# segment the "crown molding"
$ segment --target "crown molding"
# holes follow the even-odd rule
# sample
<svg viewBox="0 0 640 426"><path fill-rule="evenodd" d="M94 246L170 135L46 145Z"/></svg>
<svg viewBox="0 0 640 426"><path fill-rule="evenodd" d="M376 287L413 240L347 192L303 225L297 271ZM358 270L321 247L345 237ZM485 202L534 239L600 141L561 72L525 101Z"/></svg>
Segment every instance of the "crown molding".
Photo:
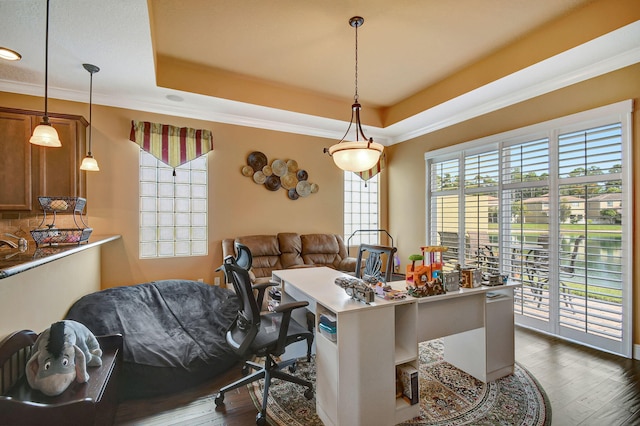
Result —
<svg viewBox="0 0 640 426"><path fill-rule="evenodd" d="M383 145L391 145L412 139L500 109L619 69L640 62L640 20L624 27L450 100L385 128L365 126L365 133ZM104 94L94 93L94 104L181 117L192 118L215 122L338 140L342 138L349 122L331 119L190 93L157 88L143 97L133 98L122 93ZM42 86L0 79L0 91L36 96L42 96ZM87 102L87 93L49 87L49 98L80 102ZM165 96L173 91L186 101L167 104Z"/></svg>

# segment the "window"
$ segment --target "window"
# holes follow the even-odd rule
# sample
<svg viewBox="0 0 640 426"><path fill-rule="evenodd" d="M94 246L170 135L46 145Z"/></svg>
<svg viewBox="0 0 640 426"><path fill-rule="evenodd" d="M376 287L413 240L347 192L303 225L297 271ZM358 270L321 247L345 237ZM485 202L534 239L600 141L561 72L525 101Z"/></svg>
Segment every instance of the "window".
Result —
<svg viewBox="0 0 640 426"><path fill-rule="evenodd" d="M375 230L379 229L379 174L377 174L367 181L363 181L356 173L344 171L344 237L345 243L354 246L362 244L379 244L379 232L363 232L367 230Z"/></svg>
<svg viewBox="0 0 640 426"><path fill-rule="evenodd" d="M630 101L609 106L426 154L427 188L427 242L452 247L446 254L444 271L451 270L457 263L482 269L485 278L495 273L520 286L515 289L514 308L517 323L626 356L631 355L631 225L631 188Z"/></svg>
<svg viewBox="0 0 640 426"><path fill-rule="evenodd" d="M174 169L158 160L150 154L141 150L139 163L140 167L140 235L139 248L140 258L151 258L207 255L207 167L206 156L201 156L182 165Z"/></svg>

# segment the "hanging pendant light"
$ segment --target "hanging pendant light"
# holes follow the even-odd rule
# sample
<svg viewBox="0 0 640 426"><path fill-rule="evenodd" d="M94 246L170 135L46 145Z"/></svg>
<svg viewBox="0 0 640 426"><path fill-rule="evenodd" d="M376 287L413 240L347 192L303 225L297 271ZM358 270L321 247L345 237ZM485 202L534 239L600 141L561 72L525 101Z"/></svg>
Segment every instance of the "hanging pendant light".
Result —
<svg viewBox="0 0 640 426"><path fill-rule="evenodd" d="M362 17L357 16L350 18L349 25L355 28L355 92L351 118L347 131L341 140L336 144L327 149L325 147L324 152L329 154L333 159L336 166L345 171L358 172L364 171L372 168L377 163L384 148L381 144L374 142L372 137L367 139L362 128L360 117L361 106L359 102L358 89L358 42L357 33L358 27L363 26L364 20ZM344 140L353 125L354 118L355 116L355 128L356 140L348 142ZM358 140L361 135L364 140Z"/></svg>
<svg viewBox="0 0 640 426"><path fill-rule="evenodd" d="M90 109L89 114L89 131L88 152L87 156L83 160L80 167L81 170L90 171L99 171L99 167L97 162L94 158L92 154L92 90L92 86L93 74L100 70L97 66L90 64L83 64L83 66L90 74L90 101L89 105Z"/></svg>
<svg viewBox="0 0 640 426"><path fill-rule="evenodd" d="M22 55L18 52L14 50L4 47L0 47L0 59L2 59L10 61L19 61L22 57Z"/></svg>
<svg viewBox="0 0 640 426"><path fill-rule="evenodd" d="M50 125L48 114L48 56L49 22L49 0L47 0L46 21L45 55L45 106L43 119L40 125L35 128L32 137L29 139L31 144L49 147L59 147L62 145L57 132L51 124Z"/></svg>

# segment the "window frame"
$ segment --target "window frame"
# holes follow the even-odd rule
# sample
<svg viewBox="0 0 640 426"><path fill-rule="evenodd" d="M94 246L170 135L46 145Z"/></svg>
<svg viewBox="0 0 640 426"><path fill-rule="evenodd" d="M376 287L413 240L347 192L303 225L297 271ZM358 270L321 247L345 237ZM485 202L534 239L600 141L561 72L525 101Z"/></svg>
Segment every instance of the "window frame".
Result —
<svg viewBox="0 0 640 426"><path fill-rule="evenodd" d="M208 163L206 154L174 168L164 163L151 154L141 149L139 153L139 241L139 250L138 255L141 260L185 257L208 256L208 236L209 232L208 209ZM176 191L181 190L187 194L177 195ZM155 174L155 180L146 178ZM164 192L163 196L158 194Z"/></svg>
<svg viewBox="0 0 640 426"><path fill-rule="evenodd" d="M357 246L361 244L368 244L379 245L380 241L380 234L378 231L380 227L380 172L373 176L369 180L365 181L357 174L353 172L344 171L343 176L343 238L346 245ZM364 221L352 221L355 214L353 207L356 206L360 213L360 219L362 219L362 205L366 203L362 202L363 194L366 194L369 199L369 203L367 203L367 217L375 216L375 225L372 220ZM371 200L373 191L375 191L375 202L372 206ZM360 199L356 201L353 199L353 194L358 194ZM356 184L359 188L356 192L355 188ZM358 230L363 231L370 231L356 233ZM352 196L348 196L349 192Z"/></svg>
<svg viewBox="0 0 640 426"><path fill-rule="evenodd" d="M425 240L429 245L438 244L437 235L431 227L433 195L431 184L430 170L432 162L450 161L457 158L460 162L459 170L461 184L455 193L464 198L464 157L503 148L545 137L554 140L567 133L581 131L620 122L621 130L621 143L622 183L621 198L632 201L632 135L631 131L633 104L632 100L624 101L499 134L425 153L426 181L426 215ZM632 202L622 204L621 214L622 220L621 245L623 252L621 277L622 289L622 325L620 346L612 349L605 346L604 350L630 357L632 352L631 318L632 312L632 279L633 249L632 245L633 213ZM558 191L559 177L550 172L548 182L550 200L558 200ZM550 170L558 170L558 152L556 144L550 151ZM464 203L459 204L458 231L465 228L465 221ZM560 227L558 220L549 220L549 235L559 235ZM464 259L464 242L459 239L456 256L462 263ZM499 253L503 253L503 243L504 225L500 225L498 247ZM509 183L510 188L530 188L531 182ZM504 185L501 166L500 181L497 186L500 197L504 196ZM553 209L549 213L550 218L559 218L559 208L552 205ZM598 175L585 177L593 179L594 183L598 178ZM551 333L566 338L556 333L557 329L552 328ZM500 213L501 219L504 223L504 213ZM501 259L500 268L505 263Z"/></svg>

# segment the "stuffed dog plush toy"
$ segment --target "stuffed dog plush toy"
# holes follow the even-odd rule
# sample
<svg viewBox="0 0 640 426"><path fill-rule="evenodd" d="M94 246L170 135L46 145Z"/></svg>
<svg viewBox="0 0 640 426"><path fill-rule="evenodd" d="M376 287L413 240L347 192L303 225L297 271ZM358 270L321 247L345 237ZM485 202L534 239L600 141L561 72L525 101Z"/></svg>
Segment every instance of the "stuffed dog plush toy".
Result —
<svg viewBox="0 0 640 426"><path fill-rule="evenodd" d="M86 366L102 366L102 351L97 340L91 331L84 325L78 322L70 320L64 320L53 324L39 335L32 349L32 354L26 366L27 381L32 388L36 389L49 396L55 396L60 394L75 380L80 383L88 382L89 378Z"/></svg>

